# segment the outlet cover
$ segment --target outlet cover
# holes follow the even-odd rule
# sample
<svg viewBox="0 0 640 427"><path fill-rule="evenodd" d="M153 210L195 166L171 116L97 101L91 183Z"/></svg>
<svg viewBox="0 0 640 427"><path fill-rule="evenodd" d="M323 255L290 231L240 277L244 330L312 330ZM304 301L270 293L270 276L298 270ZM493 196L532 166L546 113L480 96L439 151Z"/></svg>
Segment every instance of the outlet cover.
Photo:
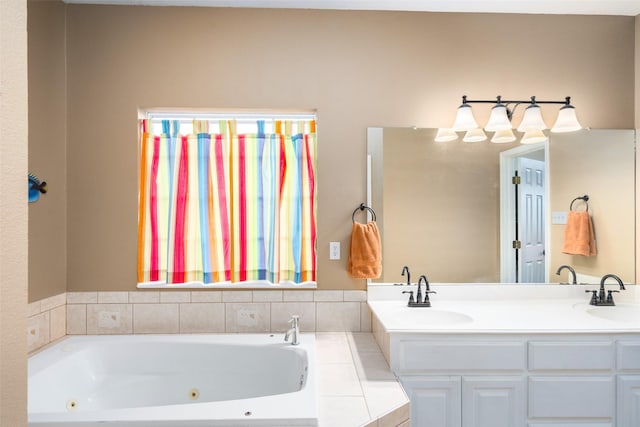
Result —
<svg viewBox="0 0 640 427"><path fill-rule="evenodd" d="M120 312L114 311L100 311L98 315L98 326L101 328L111 329L120 327Z"/></svg>
<svg viewBox="0 0 640 427"><path fill-rule="evenodd" d="M340 242L330 242L330 250L329 259L332 260L340 260L341 255L340 252Z"/></svg>

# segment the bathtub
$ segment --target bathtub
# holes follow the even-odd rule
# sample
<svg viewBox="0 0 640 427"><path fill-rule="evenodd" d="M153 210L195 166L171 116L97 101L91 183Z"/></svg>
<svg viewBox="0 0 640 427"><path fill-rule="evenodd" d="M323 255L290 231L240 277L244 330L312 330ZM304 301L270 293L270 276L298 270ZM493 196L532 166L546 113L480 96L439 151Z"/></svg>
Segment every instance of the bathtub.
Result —
<svg viewBox="0 0 640 427"><path fill-rule="evenodd" d="M159 335L81 336L68 337L54 345L30 357L28 363L28 410L29 426L68 427L100 426L167 427L206 426L317 426L317 414L315 372L315 337L311 334L300 334L300 345L294 346L283 341L283 334L219 334L215 335Z"/></svg>

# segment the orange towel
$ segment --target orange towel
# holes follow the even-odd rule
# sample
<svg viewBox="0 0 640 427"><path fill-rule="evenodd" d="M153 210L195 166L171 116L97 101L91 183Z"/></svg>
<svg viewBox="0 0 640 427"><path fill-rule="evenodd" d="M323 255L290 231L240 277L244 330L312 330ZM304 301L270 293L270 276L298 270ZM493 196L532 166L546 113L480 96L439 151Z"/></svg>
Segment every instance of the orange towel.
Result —
<svg viewBox="0 0 640 427"><path fill-rule="evenodd" d="M597 254L593 227L589 213L585 211L570 211L568 214L567 222L565 229L564 243L562 248L562 252L567 254L589 256L594 256Z"/></svg>
<svg viewBox="0 0 640 427"><path fill-rule="evenodd" d="M352 228L349 257L348 262L348 272L351 277L356 278L376 278L380 277L382 269L381 258L381 241L376 223L372 221L366 224L354 223Z"/></svg>

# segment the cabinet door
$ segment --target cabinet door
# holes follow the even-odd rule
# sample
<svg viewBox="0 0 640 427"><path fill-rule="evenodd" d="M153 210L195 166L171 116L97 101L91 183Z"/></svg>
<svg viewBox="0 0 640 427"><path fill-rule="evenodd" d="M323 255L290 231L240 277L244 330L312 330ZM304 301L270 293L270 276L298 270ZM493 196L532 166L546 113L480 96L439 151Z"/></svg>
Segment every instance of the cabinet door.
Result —
<svg viewBox="0 0 640 427"><path fill-rule="evenodd" d="M400 380L411 402L411 426L442 427L461 427L461 378L457 376L447 377L401 376Z"/></svg>
<svg viewBox="0 0 640 427"><path fill-rule="evenodd" d="M612 376L582 376L552 377L530 376L529 380L528 401L528 417L534 421L557 418L594 419L608 419L599 421L605 421L613 420L615 413L615 382Z"/></svg>
<svg viewBox="0 0 640 427"><path fill-rule="evenodd" d="M524 379L520 377L462 377L462 427L524 427L525 421Z"/></svg>
<svg viewBox="0 0 640 427"><path fill-rule="evenodd" d="M617 427L635 427L640 426L640 376L636 375L637 376L619 376L617 384L618 391L617 414Z"/></svg>

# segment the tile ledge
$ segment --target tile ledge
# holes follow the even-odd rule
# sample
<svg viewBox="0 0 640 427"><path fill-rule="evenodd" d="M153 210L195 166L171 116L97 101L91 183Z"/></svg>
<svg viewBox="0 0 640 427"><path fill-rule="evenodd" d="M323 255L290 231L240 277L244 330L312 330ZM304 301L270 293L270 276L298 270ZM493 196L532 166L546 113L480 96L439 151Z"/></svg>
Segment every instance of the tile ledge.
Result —
<svg viewBox="0 0 640 427"><path fill-rule="evenodd" d="M380 414L373 416L370 415L370 419L356 427L376 427L379 425L393 425L388 423L394 417L394 413L399 410L403 410L406 406L406 412L409 414L409 409L410 401L405 392L400 382L396 377L395 381L404 396L404 402L389 408ZM352 362L355 370L355 364L354 357L358 357L361 355L352 351L351 347L347 342L347 345L352 356ZM404 425L409 419L409 415L407 417L397 420L396 424L392 424L399 426ZM368 380L367 383L387 382L390 380ZM365 394L363 392L363 397L369 409L369 403ZM362 388L363 379L358 374L358 379ZM349 332L336 332L337 335L343 334L346 336ZM362 332L361 334L370 334L375 341L374 333L366 333ZM316 335L322 335L322 332L316 332ZM381 355L382 352L378 347L378 351ZM323 345L316 340L316 344ZM322 422L320 422L319 426L323 426ZM389 421L386 421L387 417L389 417ZM369 354L376 352L367 352ZM384 422L384 424L379 423Z"/></svg>

